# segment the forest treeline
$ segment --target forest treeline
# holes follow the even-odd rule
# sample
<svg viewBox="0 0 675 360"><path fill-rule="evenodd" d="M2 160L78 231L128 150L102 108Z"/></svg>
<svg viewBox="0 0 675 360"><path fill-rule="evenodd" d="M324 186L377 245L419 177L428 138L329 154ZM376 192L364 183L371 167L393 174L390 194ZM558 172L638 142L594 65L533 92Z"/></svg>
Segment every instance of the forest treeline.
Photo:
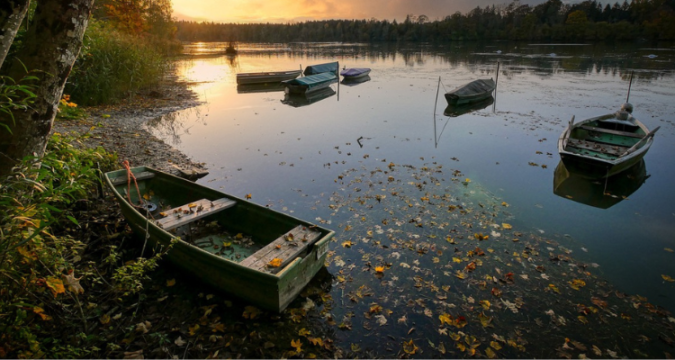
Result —
<svg viewBox="0 0 675 360"><path fill-rule="evenodd" d="M464 15L458 11L439 20L431 21L427 15L408 15L403 22L373 19L367 20L327 20L280 24L265 23L243 24L184 21L177 21L177 38L183 41L291 42L300 41L379 42L409 41L414 42L436 42L470 40L540 40L569 41L656 40L675 40L675 0L636 0L604 5L596 0L589 0L574 4L565 4L560 0L549 0L536 6L524 5L516 0L505 6L477 7Z"/></svg>

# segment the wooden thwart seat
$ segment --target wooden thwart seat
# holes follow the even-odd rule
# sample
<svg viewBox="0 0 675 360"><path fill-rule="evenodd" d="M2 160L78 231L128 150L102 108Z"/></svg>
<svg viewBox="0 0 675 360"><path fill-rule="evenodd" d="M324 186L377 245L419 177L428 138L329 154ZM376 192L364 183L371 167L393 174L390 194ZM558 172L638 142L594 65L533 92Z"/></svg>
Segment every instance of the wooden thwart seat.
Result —
<svg viewBox="0 0 675 360"><path fill-rule="evenodd" d="M621 136L636 138L642 138L646 135L642 134L637 134L637 133L621 131L617 130L607 129L589 126L583 125L578 127L580 128L589 131L604 133Z"/></svg>
<svg viewBox="0 0 675 360"><path fill-rule="evenodd" d="M188 224L188 223L234 206L236 203L235 201L227 198L212 200L203 199L178 207L163 211L162 213L167 215L164 218L156 220L156 223L165 230L169 230Z"/></svg>
<svg viewBox="0 0 675 360"><path fill-rule="evenodd" d="M628 148L623 146L613 145L604 144L590 141L575 139L569 139L568 146L572 146L581 149L590 150L596 152L603 153L608 155L619 156L625 153Z"/></svg>
<svg viewBox="0 0 675 360"><path fill-rule="evenodd" d="M275 273L282 269L293 260L309 246L315 242L321 235L319 231L313 230L304 226L299 225L270 243L252 255L242 261L239 264L253 269L270 273ZM280 260L279 266L272 266L268 265L275 259Z"/></svg>

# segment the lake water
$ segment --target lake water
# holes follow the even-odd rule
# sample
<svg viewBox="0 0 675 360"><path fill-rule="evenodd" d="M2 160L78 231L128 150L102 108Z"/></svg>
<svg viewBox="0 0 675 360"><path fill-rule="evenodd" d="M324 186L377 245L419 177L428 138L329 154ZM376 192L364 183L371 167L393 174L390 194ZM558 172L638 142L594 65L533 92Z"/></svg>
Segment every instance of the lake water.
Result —
<svg viewBox="0 0 675 360"><path fill-rule="evenodd" d="M250 194L253 201L336 230L327 268L332 300L322 310L327 322L339 328L334 337L348 355L394 357L399 352L425 357L470 355L469 350L449 345L458 335L470 350L473 331L455 323L460 314L474 323L485 320L476 312L480 299L494 302L483 314L493 315L495 329L486 330L506 337L503 351L493 349L498 356L561 357L559 352L524 352L506 341L525 338L517 329L541 314L549 322L547 310L575 312L546 302L592 305L590 297L615 291L648 298L642 301L675 311L675 283L665 279L675 276L675 160L675 46L660 47L497 43L492 45L459 44L439 45L294 44L241 44L236 58L218 55L224 44L193 44L186 48L193 55L177 63L179 72L205 104L148 122L148 130L209 168L210 174L198 182L242 198ZM554 179L559 160L556 141L572 116L579 120L616 111L626 99L631 71L634 75L630 93L635 116L651 129L661 126L640 170L629 174L628 184L607 184L609 195L603 196L605 184L571 179L555 194ZM338 60L341 67L372 67L369 81L349 86L334 83L323 98L285 100L284 92L273 87L254 91L236 87L236 73L295 69ZM498 83L495 102L462 116L446 116L444 92L478 78L494 78ZM439 315L454 314L455 324L439 322ZM569 286L582 277L588 284L579 291ZM576 328L577 337L592 335ZM550 340L530 334L542 344ZM523 287L500 288L514 282ZM490 289L505 291L499 298Z"/></svg>

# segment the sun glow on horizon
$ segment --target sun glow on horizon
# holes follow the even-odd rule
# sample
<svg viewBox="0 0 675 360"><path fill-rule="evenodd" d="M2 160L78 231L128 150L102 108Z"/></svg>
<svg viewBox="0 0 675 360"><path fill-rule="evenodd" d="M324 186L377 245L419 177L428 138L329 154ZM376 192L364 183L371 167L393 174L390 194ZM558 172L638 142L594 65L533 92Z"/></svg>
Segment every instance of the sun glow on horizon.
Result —
<svg viewBox="0 0 675 360"><path fill-rule="evenodd" d="M427 15L430 20L442 18L455 12L473 8L477 5L475 0L365 0L218 0L172 0L174 15L178 20L209 21L224 23L281 23L331 19L354 19L403 20L407 14Z"/></svg>

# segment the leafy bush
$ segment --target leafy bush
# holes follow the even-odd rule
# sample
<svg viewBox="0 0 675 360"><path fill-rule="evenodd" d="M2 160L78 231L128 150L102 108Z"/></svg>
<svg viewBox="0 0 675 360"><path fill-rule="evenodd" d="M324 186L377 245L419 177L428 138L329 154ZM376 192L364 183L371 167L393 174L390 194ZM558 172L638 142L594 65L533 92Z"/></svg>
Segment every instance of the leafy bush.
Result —
<svg viewBox="0 0 675 360"><path fill-rule="evenodd" d="M4 76L0 76L0 131L7 131L11 133L11 129L14 125L14 120L13 111L18 110L25 110L32 104L36 96L33 92L33 86L30 85L30 82L37 79L35 76L27 76L22 79L18 83L10 77Z"/></svg>
<svg viewBox="0 0 675 360"><path fill-rule="evenodd" d="M115 308L126 298L141 291L148 272L154 269L165 250L148 259L138 257L135 249L126 255L117 250L119 243L129 235L119 217L109 213L109 203L97 196L102 190L100 173L117 167L117 157L101 149L78 149L78 138L56 134L50 139L46 154L39 162L34 158L28 158L7 178L0 183L0 358L56 357L63 358L100 357L99 351L107 345L110 327L101 327L107 315L103 309Z"/></svg>
<svg viewBox="0 0 675 360"><path fill-rule="evenodd" d="M66 92L81 105L96 105L116 102L140 90L157 84L161 79L168 63L166 58L158 48L143 38L123 33L115 29L108 23L92 19L86 31L83 46L66 85Z"/></svg>

